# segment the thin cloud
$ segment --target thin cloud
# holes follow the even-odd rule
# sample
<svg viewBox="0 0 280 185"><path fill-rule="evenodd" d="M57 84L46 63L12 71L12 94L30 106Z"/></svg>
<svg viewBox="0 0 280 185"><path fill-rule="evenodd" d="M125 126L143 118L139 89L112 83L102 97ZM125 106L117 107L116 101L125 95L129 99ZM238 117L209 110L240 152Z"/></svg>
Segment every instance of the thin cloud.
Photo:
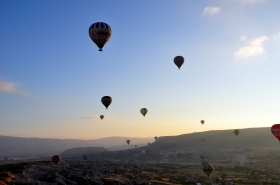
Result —
<svg viewBox="0 0 280 185"><path fill-rule="evenodd" d="M221 11L220 7L205 7L203 13L204 16L212 16L219 13Z"/></svg>
<svg viewBox="0 0 280 185"><path fill-rule="evenodd" d="M18 94L24 96L30 96L30 94L26 92L22 91L19 91L18 88L18 84L11 82L0 81L0 92L7 93L13 93Z"/></svg>
<svg viewBox="0 0 280 185"><path fill-rule="evenodd" d="M241 42L242 41L248 40L247 39L247 37L243 35L240 37Z"/></svg>
<svg viewBox="0 0 280 185"><path fill-rule="evenodd" d="M280 33L279 31L278 35L274 35L273 38L275 40L276 40L280 39Z"/></svg>
<svg viewBox="0 0 280 185"><path fill-rule="evenodd" d="M225 0L228 1L235 2L243 5L247 4L251 4L262 3L266 1L267 0Z"/></svg>
<svg viewBox="0 0 280 185"><path fill-rule="evenodd" d="M257 38L256 38L249 42L247 46L242 47L237 51L234 53L234 57L240 59L245 59L254 57L261 56L265 53L265 50L263 46L263 43L267 41L268 39L269 38L264 35Z"/></svg>

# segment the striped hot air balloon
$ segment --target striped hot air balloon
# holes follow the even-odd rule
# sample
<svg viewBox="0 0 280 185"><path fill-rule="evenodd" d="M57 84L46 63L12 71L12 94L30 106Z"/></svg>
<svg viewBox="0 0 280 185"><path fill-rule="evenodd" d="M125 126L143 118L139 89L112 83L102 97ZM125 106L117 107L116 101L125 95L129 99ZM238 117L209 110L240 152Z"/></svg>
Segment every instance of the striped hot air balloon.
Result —
<svg viewBox="0 0 280 185"><path fill-rule="evenodd" d="M180 69L180 68L183 64L184 62L184 58L181 56L177 56L174 58L174 62L176 66Z"/></svg>
<svg viewBox="0 0 280 185"><path fill-rule="evenodd" d="M203 166L203 170L205 174L209 177L213 171L214 169L214 167L212 165L208 164L207 164Z"/></svg>
<svg viewBox="0 0 280 185"><path fill-rule="evenodd" d="M106 96L102 97L101 101L102 103L106 108L107 109L111 103L112 102L112 98L109 96Z"/></svg>
<svg viewBox="0 0 280 185"><path fill-rule="evenodd" d="M51 157L53 158L51 159L54 164L57 165L61 160L61 156L59 155L55 155Z"/></svg>
<svg viewBox="0 0 280 185"><path fill-rule="evenodd" d="M107 42L108 42L112 35L112 31L111 27L107 24L102 22L97 22L93 24L89 27L89 35L92 41L99 47L99 51L102 51L102 49Z"/></svg>

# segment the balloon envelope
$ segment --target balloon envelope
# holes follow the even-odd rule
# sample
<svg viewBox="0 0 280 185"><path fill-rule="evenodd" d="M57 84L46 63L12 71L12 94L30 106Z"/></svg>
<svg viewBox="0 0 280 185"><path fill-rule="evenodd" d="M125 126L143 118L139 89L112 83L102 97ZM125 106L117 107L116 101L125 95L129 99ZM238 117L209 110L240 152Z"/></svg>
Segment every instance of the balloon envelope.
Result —
<svg viewBox="0 0 280 185"><path fill-rule="evenodd" d="M208 164L207 164L203 166L203 170L205 174L209 177L213 171L214 169L214 167L212 165Z"/></svg>
<svg viewBox="0 0 280 185"><path fill-rule="evenodd" d="M181 69L179 68L183 65L184 61L184 58L181 56L176 56L174 59L175 66L176 64L179 69Z"/></svg>
<svg viewBox="0 0 280 185"><path fill-rule="evenodd" d="M104 117L104 115L100 115L100 118L103 119Z"/></svg>
<svg viewBox="0 0 280 185"><path fill-rule="evenodd" d="M128 140L126 141L129 146L130 141L131 140Z"/></svg>
<svg viewBox="0 0 280 185"><path fill-rule="evenodd" d="M154 138L156 142L158 138L158 137L156 135Z"/></svg>
<svg viewBox="0 0 280 185"><path fill-rule="evenodd" d="M202 139L204 143L206 142L206 138L204 138Z"/></svg>
<svg viewBox="0 0 280 185"><path fill-rule="evenodd" d="M240 130L236 129L235 128L234 133L237 137L239 135L239 131Z"/></svg>
<svg viewBox="0 0 280 185"><path fill-rule="evenodd" d="M106 108L107 109L111 103L112 102L112 98L109 96L106 96L102 97L101 101L102 103Z"/></svg>
<svg viewBox="0 0 280 185"><path fill-rule="evenodd" d="M145 117L146 113L147 115L148 110L146 108L142 108L140 111L143 116Z"/></svg>
<svg viewBox="0 0 280 185"><path fill-rule="evenodd" d="M271 129L272 134L279 140L280 143L280 124L276 124L272 126Z"/></svg>
<svg viewBox="0 0 280 185"><path fill-rule="evenodd" d="M89 27L89 35L92 41L99 47L99 51L102 51L102 49L107 42L108 42L112 35L112 31L111 27L107 24L102 22L97 22L93 24Z"/></svg>
<svg viewBox="0 0 280 185"><path fill-rule="evenodd" d="M201 120L201 124L203 125L205 121L203 120Z"/></svg>
<svg viewBox="0 0 280 185"><path fill-rule="evenodd" d="M60 155L56 155L52 156L52 159L51 159L54 164L57 165L61 160L61 159Z"/></svg>
<svg viewBox="0 0 280 185"><path fill-rule="evenodd" d="M137 147L137 145L134 146Z"/></svg>

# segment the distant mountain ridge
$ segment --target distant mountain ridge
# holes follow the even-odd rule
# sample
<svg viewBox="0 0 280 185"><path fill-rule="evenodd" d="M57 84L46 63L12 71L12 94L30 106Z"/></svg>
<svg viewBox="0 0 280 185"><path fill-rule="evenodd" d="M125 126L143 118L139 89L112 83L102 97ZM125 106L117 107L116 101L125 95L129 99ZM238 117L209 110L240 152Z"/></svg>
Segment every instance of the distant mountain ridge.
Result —
<svg viewBox="0 0 280 185"><path fill-rule="evenodd" d="M37 138L29 138L6 136L0 136L0 159L6 156L11 157L29 156L36 155L46 155L59 154L68 149L80 147L102 147L114 150L124 149L131 148L131 145L128 146L126 143L127 137L116 137L118 136L113 137L103 138L92 140L65 139L59 139ZM152 141L152 138L132 138L131 136L132 143L139 145L147 144L148 142Z"/></svg>

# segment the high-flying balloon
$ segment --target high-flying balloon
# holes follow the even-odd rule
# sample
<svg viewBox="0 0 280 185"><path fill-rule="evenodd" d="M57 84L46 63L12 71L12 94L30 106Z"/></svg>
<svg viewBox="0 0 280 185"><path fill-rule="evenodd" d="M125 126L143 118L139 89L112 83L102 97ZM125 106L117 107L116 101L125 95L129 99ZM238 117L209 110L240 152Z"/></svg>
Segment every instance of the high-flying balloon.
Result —
<svg viewBox="0 0 280 185"><path fill-rule="evenodd" d="M130 140L128 140L126 141L128 145L130 144Z"/></svg>
<svg viewBox="0 0 280 185"><path fill-rule="evenodd" d="M214 169L214 167L212 165L208 164L207 164L203 166L203 170L205 174L209 177L213 171Z"/></svg>
<svg viewBox="0 0 280 185"><path fill-rule="evenodd" d="M134 146L137 147L137 145Z"/></svg>
<svg viewBox="0 0 280 185"><path fill-rule="evenodd" d="M179 68L183 65L184 61L184 58L181 56L176 56L174 59L174 63L176 64L179 69L181 69Z"/></svg>
<svg viewBox="0 0 280 185"><path fill-rule="evenodd" d="M206 138L204 138L202 139L204 143L207 141Z"/></svg>
<svg viewBox="0 0 280 185"><path fill-rule="evenodd" d="M201 154L200 157L203 161L205 157L205 155Z"/></svg>
<svg viewBox="0 0 280 185"><path fill-rule="evenodd" d="M271 129L272 134L279 140L280 143L280 124L276 124L272 126Z"/></svg>
<svg viewBox="0 0 280 185"><path fill-rule="evenodd" d="M146 108L142 108L140 111L143 116L145 117L146 113L147 115L148 110Z"/></svg>
<svg viewBox="0 0 280 185"><path fill-rule="evenodd" d="M107 42L108 42L112 35L112 31L111 27L107 24L102 22L97 22L93 24L89 27L89 35L92 41L99 47L99 51L102 51L102 49Z"/></svg>
<svg viewBox="0 0 280 185"><path fill-rule="evenodd" d="M109 96L106 96L102 97L101 101L102 103L106 108L107 109L111 103L112 102L112 98Z"/></svg>
<svg viewBox="0 0 280 185"><path fill-rule="evenodd" d="M156 135L154 138L156 142L158 138L158 137Z"/></svg>
<svg viewBox="0 0 280 185"><path fill-rule="evenodd" d="M201 120L201 121L202 126L205 122L204 120Z"/></svg>
<svg viewBox="0 0 280 185"><path fill-rule="evenodd" d="M239 135L239 131L240 130L236 129L235 128L234 133L237 137Z"/></svg>
<svg viewBox="0 0 280 185"><path fill-rule="evenodd" d="M104 116L105 115L100 115L100 117L103 121Z"/></svg>
<svg viewBox="0 0 280 185"><path fill-rule="evenodd" d="M51 159L54 164L57 165L61 160L61 156L59 155L55 155L51 157L53 158Z"/></svg>

